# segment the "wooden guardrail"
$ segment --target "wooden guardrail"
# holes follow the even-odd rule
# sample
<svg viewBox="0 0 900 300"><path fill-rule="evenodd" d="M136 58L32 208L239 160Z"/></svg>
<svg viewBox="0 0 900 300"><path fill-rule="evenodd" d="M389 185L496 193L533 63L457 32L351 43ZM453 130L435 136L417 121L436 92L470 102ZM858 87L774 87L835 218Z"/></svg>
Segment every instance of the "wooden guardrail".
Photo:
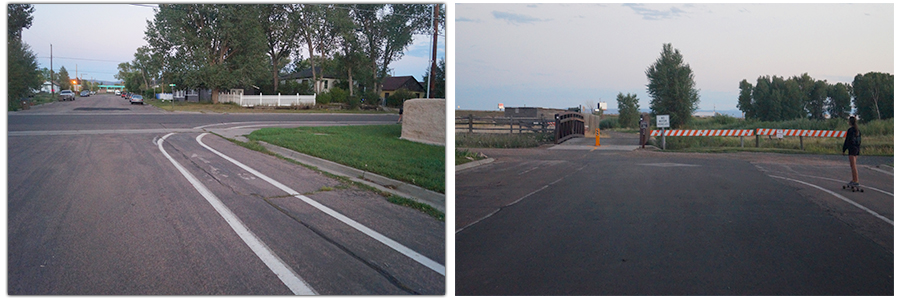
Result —
<svg viewBox="0 0 900 300"><path fill-rule="evenodd" d="M538 118L495 117L475 117L471 114L465 117L459 117L455 118L455 130L463 130L470 133L484 131L501 133L506 132L510 133L537 132L548 133L555 128L555 122L551 119L546 119L542 117Z"/></svg>

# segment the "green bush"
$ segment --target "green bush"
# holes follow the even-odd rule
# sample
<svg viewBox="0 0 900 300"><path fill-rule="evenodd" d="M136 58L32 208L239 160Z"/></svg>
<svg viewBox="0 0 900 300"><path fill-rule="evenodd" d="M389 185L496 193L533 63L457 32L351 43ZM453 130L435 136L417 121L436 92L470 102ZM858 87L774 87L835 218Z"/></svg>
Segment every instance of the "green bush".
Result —
<svg viewBox="0 0 900 300"><path fill-rule="evenodd" d="M409 99L416 98L415 94L405 89L399 89L386 98L386 106L393 107L401 107L404 101Z"/></svg>
<svg viewBox="0 0 900 300"><path fill-rule="evenodd" d="M601 119L599 123L598 124L598 128L602 130L615 128L619 128L618 117L607 117L602 119Z"/></svg>

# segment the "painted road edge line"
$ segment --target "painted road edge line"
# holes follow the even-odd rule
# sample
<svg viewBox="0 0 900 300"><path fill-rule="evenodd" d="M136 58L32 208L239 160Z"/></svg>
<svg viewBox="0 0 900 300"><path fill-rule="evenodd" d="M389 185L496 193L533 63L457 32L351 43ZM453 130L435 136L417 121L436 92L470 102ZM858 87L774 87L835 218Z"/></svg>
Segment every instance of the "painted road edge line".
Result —
<svg viewBox="0 0 900 300"><path fill-rule="evenodd" d="M289 267L254 234L247 228L233 212L229 209L204 185L181 165L176 161L164 150L163 143L166 138L176 133L169 133L158 140L157 144L161 152L214 208L239 236L279 279L296 295L316 295L317 293L298 275Z"/></svg>
<svg viewBox="0 0 900 300"><path fill-rule="evenodd" d="M845 197L824 188L820 187L816 185L794 179L772 175L767 175L771 177L793 181L813 187L828 193L846 202L859 208L888 223L893 226L893 222L889 219L861 205Z"/></svg>
<svg viewBox="0 0 900 300"><path fill-rule="evenodd" d="M263 174L243 164L238 161L223 154L203 143L202 138L209 133L202 133L195 139L199 144L208 150L256 176L256 177L266 181L290 195L301 200L325 213L380 242L445 277L445 266L428 258L421 254L367 227L312 199L302 195L298 192Z"/></svg>

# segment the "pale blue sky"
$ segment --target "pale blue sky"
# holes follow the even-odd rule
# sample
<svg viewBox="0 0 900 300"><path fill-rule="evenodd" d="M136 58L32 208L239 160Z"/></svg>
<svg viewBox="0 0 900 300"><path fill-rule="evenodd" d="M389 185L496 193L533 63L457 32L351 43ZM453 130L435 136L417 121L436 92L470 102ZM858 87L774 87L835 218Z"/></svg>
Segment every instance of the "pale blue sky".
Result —
<svg viewBox="0 0 900 300"><path fill-rule="evenodd" d="M646 92L646 69L659 57L663 43L670 43L681 52L694 73L696 85L700 90L700 110L736 110L739 82L744 79L754 83L759 76L772 75L787 77L808 73L811 77L830 82L851 82L855 75L872 71L894 73L894 4L610 4L455 4L455 105L462 109L496 110L498 102L509 106L571 107L605 101L611 110L617 107L615 99L618 92L638 94L641 109L648 108L650 99Z"/></svg>
<svg viewBox="0 0 900 300"><path fill-rule="evenodd" d="M133 56L137 48L148 43L144 39L147 21L153 19L155 5L143 4L136 5L124 4L36 4L31 28L23 30L23 39L37 56L40 67L50 67L50 44L53 44L53 67L57 72L64 65L72 78L75 74L77 65L79 74L87 74L84 78L113 81L119 63L133 60ZM428 35L416 35L414 43L407 48L402 59L392 62L393 74L397 76L413 75L420 81L430 66L432 36ZM441 36L438 43L438 61L445 55L445 38Z"/></svg>

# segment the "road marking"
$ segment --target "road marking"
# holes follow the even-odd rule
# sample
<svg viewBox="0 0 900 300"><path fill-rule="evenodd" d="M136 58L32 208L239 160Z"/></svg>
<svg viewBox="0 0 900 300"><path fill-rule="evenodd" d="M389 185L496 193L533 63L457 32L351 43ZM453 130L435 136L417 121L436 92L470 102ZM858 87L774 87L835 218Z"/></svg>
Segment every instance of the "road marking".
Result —
<svg viewBox="0 0 900 300"><path fill-rule="evenodd" d="M875 168L868 166L864 166L867 168L871 170L879 172L893 176L894 174L890 172L876 168Z"/></svg>
<svg viewBox="0 0 900 300"><path fill-rule="evenodd" d="M813 187L828 193L846 202L859 208L888 223L893 226L893 222L889 219L861 205L843 196L831 191L816 185L802 181L794 179L772 175L767 175L771 177L793 181Z"/></svg>
<svg viewBox="0 0 900 300"><path fill-rule="evenodd" d="M195 188L214 208L225 220L238 235L280 280L296 295L316 295L317 293L298 275L289 267L267 246L241 222L239 218L229 209L204 185L181 165L176 161L164 150L163 143L166 138L176 133L169 133L161 138L157 143L159 149L163 154Z"/></svg>
<svg viewBox="0 0 900 300"><path fill-rule="evenodd" d="M103 130L59 130L37 131L9 131L7 136L36 136L59 135L80 135L103 134L131 134L170 133L174 132L178 133L195 132L202 132L198 130L188 129L171 129L160 128L156 129L125 129Z"/></svg>
<svg viewBox="0 0 900 300"><path fill-rule="evenodd" d="M687 164L673 163L650 163L646 164L637 164L643 166L664 167L699 167L700 165Z"/></svg>
<svg viewBox="0 0 900 300"><path fill-rule="evenodd" d="M840 180L829 178L810 175L802 174L798 172L797 173L793 173L774 171L767 171L765 172L778 173L789 174L802 176L815 178L837 182L843 183L847 183L847 181ZM869 189L883 193L887 195L894 196L891 192L889 192L869 186L864 185L860 185L860 188L861 187Z"/></svg>
<svg viewBox="0 0 900 300"><path fill-rule="evenodd" d="M298 192L263 174L245 165L234 159L227 156L208 146L202 142L202 138L209 133L202 133L195 139L199 144L208 150L240 167L260 179L264 180L285 192L299 199L342 222L395 250L445 277L445 267L439 263L434 261L379 233L347 217L312 199L302 195Z"/></svg>

